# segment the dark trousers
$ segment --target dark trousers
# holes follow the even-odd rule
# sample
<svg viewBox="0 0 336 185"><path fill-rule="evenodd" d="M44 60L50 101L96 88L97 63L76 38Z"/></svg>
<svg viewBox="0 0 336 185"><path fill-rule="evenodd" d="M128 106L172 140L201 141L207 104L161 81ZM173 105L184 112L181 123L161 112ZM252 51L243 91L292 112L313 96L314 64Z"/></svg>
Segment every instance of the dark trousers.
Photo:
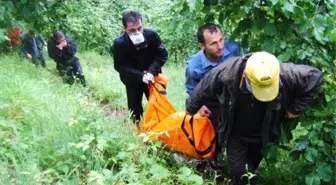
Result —
<svg viewBox="0 0 336 185"><path fill-rule="evenodd" d="M138 124L140 121L143 113L142 100L143 95L144 93L146 97L148 100L149 94L149 89L148 85L140 82L138 83L125 84L127 96L128 108L131 113L132 118L134 122L134 123Z"/></svg>
<svg viewBox="0 0 336 185"><path fill-rule="evenodd" d="M36 68L39 64L39 60L41 61L41 65L44 67L46 67L45 56L44 58L43 52L39 50L38 52L34 52L31 54L33 63L36 65Z"/></svg>
<svg viewBox="0 0 336 185"><path fill-rule="evenodd" d="M57 66L56 67L60 72L64 72L69 76L78 76L83 75L82 68L78 58L77 57L73 57L70 62L57 62Z"/></svg>
<svg viewBox="0 0 336 185"><path fill-rule="evenodd" d="M227 154L229 171L231 176L232 176L234 183L234 185L245 185L249 182L247 177L243 177L241 176L247 173L246 169L246 165L247 165L248 171L252 173L256 172L255 171L258 167L262 159L262 155L261 152L262 148L262 144L260 143L251 143L247 141L244 141L238 138L234 137L230 137L227 144ZM251 185L255 185L256 181L255 177L251 179L250 180Z"/></svg>
<svg viewBox="0 0 336 185"><path fill-rule="evenodd" d="M66 74L67 76L71 78L74 76L80 79L81 82L83 86L86 86L86 82L82 69L81 65L78 58L77 57L73 57L70 62L66 62L62 63L58 62L57 63L56 67L58 71L62 74ZM72 81L72 79L70 83L74 83Z"/></svg>
<svg viewBox="0 0 336 185"><path fill-rule="evenodd" d="M216 148L215 153L213 157L214 158L215 158L220 154L221 150L221 148L219 144L218 143L218 138L217 129L219 122L219 117L220 111L219 107L209 107L211 106L208 107L211 112L210 120L211 120L213 127L216 133Z"/></svg>

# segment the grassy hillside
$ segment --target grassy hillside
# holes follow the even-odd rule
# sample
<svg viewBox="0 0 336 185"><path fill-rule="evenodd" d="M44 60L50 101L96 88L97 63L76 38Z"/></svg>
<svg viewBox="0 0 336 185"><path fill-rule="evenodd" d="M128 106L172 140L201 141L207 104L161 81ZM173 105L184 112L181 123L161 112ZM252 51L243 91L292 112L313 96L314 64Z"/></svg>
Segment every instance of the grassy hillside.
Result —
<svg viewBox="0 0 336 185"><path fill-rule="evenodd" d="M36 69L29 61L15 56L0 56L0 82L1 86L0 95L0 184L122 184L202 184L203 180L190 169L182 164L176 165L174 160L169 160L171 153L164 153L157 142L147 146L133 133L133 125L128 121L125 109L126 105L125 90L113 68L111 58L105 58L92 53L85 53L80 56L88 83L88 88L84 88L77 84L70 86L63 83L61 78L56 75L55 64L48 59L46 70L41 68ZM180 70L169 68L163 70L172 79L169 87L169 96L179 109L183 109L184 102L183 98L183 85Z"/></svg>
<svg viewBox="0 0 336 185"><path fill-rule="evenodd" d="M47 69L35 68L28 60L13 56L0 56L0 63L0 161L0 184L125 184L215 184L212 177L203 178L185 164L174 160L174 153L162 149L159 142L145 145L134 131L134 126L128 118L126 95L125 89L113 67L112 58L98 55L92 52L87 52L79 55L87 81L88 87L84 89L80 84L66 85L58 75L53 61L47 60ZM289 160L288 153L281 151L280 162L273 166L269 166L263 160L258 175L261 179L260 184L266 184L282 185L289 184L303 184L297 173L302 161L293 162ZM184 85L184 72L185 66L168 63L163 67L163 74L170 78L167 90L169 99L177 109L183 111L186 97ZM144 107L147 102L144 97Z"/></svg>
<svg viewBox="0 0 336 185"><path fill-rule="evenodd" d="M106 57L98 55L93 52L88 52L81 55L81 59L83 67L88 83L89 89L92 93L96 95L98 99L103 100L108 100L113 107L119 107L126 108L127 104L126 96L126 91L124 87L119 78L118 73L114 70L113 66L113 62L111 57ZM169 78L169 83L167 89L169 99L174 105L178 110L184 110L185 100L187 96L184 85L185 79L185 66L181 64L170 63L169 60L163 68L163 74Z"/></svg>

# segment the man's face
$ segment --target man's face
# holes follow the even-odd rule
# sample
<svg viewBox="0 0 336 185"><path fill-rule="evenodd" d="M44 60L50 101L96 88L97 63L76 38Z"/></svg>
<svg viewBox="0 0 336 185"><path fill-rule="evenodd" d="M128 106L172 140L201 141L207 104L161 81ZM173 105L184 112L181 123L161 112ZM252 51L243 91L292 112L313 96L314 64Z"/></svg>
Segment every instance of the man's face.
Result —
<svg viewBox="0 0 336 185"><path fill-rule="evenodd" d="M212 33L211 34L209 30L205 30L203 34L204 36L204 44L202 43L200 43L200 47L205 50L206 54L210 56L211 57L220 57L223 55L224 41L223 36L220 30L217 27L217 31L216 31Z"/></svg>
<svg viewBox="0 0 336 185"><path fill-rule="evenodd" d="M29 33L29 35L31 38L35 38L36 34L35 36L35 33Z"/></svg>
<svg viewBox="0 0 336 185"><path fill-rule="evenodd" d="M63 37L61 37L56 40L57 44L61 44L60 43L64 42L65 38Z"/></svg>
<svg viewBox="0 0 336 185"><path fill-rule="evenodd" d="M131 22L127 23L125 30L128 34L136 33L138 32L142 32L143 28L142 22L143 21L139 20L135 23L133 23Z"/></svg>

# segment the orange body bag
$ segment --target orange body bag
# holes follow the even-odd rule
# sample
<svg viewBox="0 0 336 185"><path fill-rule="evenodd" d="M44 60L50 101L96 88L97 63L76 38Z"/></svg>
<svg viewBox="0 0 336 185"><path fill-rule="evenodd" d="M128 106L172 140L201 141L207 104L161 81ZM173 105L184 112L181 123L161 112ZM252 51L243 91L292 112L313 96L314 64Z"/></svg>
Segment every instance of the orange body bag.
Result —
<svg viewBox="0 0 336 185"><path fill-rule="evenodd" d="M211 121L206 117L202 117L198 115L192 116L189 115L184 112L177 112L173 105L169 102L166 94L166 90L168 79L161 74L154 78L155 83L149 85L150 91L147 109L144 115L144 119L141 125L141 133L146 134L150 134L150 138L153 140L160 140L164 146L171 149L185 154L188 156L198 159L207 159L212 157L215 151L215 133Z"/></svg>

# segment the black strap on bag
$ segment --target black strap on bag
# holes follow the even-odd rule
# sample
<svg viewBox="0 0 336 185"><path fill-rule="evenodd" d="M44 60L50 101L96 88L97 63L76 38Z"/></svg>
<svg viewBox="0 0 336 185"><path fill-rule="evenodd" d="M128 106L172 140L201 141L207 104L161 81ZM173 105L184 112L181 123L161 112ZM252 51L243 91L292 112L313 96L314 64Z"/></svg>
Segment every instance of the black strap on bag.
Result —
<svg viewBox="0 0 336 185"><path fill-rule="evenodd" d="M183 132L188 139L190 144L194 147L195 151L201 156L208 155L206 154L210 153L215 143L216 139L215 136L211 141L211 143L209 147L202 151L198 150L195 145L195 143L193 139L194 137L194 133L193 122L194 116L192 116L189 122L191 127L192 133L192 139L186 130L185 127L185 120L187 116L187 114L186 113L181 124L181 127Z"/></svg>
<svg viewBox="0 0 336 185"><path fill-rule="evenodd" d="M168 94L166 92L166 87L163 83L159 82L149 82L148 89L150 84L151 85L152 85L157 92L159 92L160 95L164 95ZM155 83L160 85L165 89L161 91L158 90L158 89L155 85ZM159 121L160 122L161 122L160 118L158 114L158 111L155 106L154 106L157 118Z"/></svg>
<svg viewBox="0 0 336 185"><path fill-rule="evenodd" d="M166 87L163 83L159 82L149 82L151 86L152 84L153 86L157 92L159 92L160 95L163 94L161 95L166 95L167 94L166 91ZM154 85L156 84L162 85L161 86L165 89L161 91L157 90L159 89Z"/></svg>

